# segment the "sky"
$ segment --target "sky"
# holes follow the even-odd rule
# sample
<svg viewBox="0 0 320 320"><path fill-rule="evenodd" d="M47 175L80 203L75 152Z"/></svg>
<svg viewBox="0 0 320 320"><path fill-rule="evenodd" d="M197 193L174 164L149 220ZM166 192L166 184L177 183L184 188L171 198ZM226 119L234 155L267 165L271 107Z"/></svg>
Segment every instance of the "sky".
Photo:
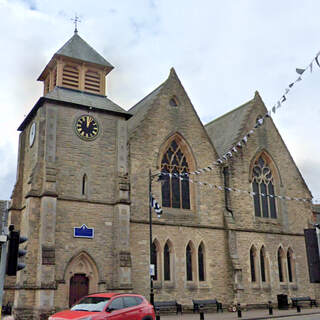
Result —
<svg viewBox="0 0 320 320"><path fill-rule="evenodd" d="M1 63L0 82L1 133L0 140L0 200L10 199L16 177L18 142L18 127L43 93L43 83L36 80L53 55L73 35L74 27L72 19L77 13L81 21L78 25L79 35L116 68L107 76L107 97L127 110L168 78L170 68L174 67L200 118L204 124L252 99L257 89L268 109L272 108L282 96L289 84L297 79L296 68L306 68L320 51L319 21L320 1L314 0L269 1L247 0L117 0L92 1L46 0L0 0L0 59ZM293 158L316 201L320 200L320 151L319 144L320 100L320 68L314 63L312 73L309 67L287 96L286 100L272 117Z"/></svg>

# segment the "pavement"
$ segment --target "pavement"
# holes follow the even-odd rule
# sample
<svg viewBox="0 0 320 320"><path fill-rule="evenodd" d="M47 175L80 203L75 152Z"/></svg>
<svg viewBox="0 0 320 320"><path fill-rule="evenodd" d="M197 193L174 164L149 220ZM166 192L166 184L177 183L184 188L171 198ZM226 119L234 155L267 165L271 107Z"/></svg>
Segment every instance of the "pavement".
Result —
<svg viewBox="0 0 320 320"><path fill-rule="evenodd" d="M301 312L298 313L296 308L290 308L287 310L283 310L273 309L273 315L269 315L268 309L250 310L247 311L245 310L242 311L242 316L243 317L239 318L237 312L230 312L226 311L217 313L204 313L204 320L230 320L241 319L246 320L279 319L283 319L285 318L290 319L294 319L298 320L300 316L304 319L308 319L308 315L314 319L320 319L320 308L301 308ZM186 314L178 315L174 314L170 315L160 315L160 320L201 320L199 313L194 314L190 314Z"/></svg>
<svg viewBox="0 0 320 320"><path fill-rule="evenodd" d="M275 320L280 319L284 320L285 318L289 319L298 320L299 318L304 319L320 319L320 308L301 308L301 312L297 312L296 308L290 308L287 310L283 310L273 309L273 315L269 315L269 310L265 309L242 311L241 318L239 318L237 312L230 312L226 311L217 313L204 313L204 320L234 320L238 319L247 320L252 320L273 319ZM199 313L186 313L182 314L160 315L160 320L197 320L201 319ZM13 316L5 316L1 319L6 320L14 320Z"/></svg>

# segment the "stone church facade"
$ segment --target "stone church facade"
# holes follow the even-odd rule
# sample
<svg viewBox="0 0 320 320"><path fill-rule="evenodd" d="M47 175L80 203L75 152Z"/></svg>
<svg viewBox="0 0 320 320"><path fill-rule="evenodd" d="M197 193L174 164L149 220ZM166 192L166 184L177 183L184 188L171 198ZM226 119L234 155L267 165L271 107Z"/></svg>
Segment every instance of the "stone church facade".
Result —
<svg viewBox="0 0 320 320"><path fill-rule="evenodd" d="M18 319L39 319L57 310L68 307L82 294L100 291L138 292L149 298L150 286L149 270L150 258L149 233L149 168L152 173L152 193L164 211L159 219L153 212L152 261L155 265L154 288L156 301L176 299L184 305L192 305L192 299L216 298L226 307L239 302L245 305L262 304L270 300L276 303L278 294L293 296L315 296L315 287L309 281L303 231L311 221L311 202L281 200L271 195L308 198L312 196L271 118L266 118L247 144L238 149L237 156L199 175L185 175L215 162L255 125L257 120L268 111L257 91L252 100L206 125L202 124L175 71L171 69L168 79L127 112L105 96L107 74L114 68L76 33L54 56L37 79L44 82L44 93L20 126L19 154L16 184L13 191L9 219L27 238L26 268L6 280L6 301L14 301L14 311ZM83 226L95 231L91 237L76 237L74 230ZM249 192L256 191L256 196L228 191L225 186ZM210 189L208 184L217 186Z"/></svg>

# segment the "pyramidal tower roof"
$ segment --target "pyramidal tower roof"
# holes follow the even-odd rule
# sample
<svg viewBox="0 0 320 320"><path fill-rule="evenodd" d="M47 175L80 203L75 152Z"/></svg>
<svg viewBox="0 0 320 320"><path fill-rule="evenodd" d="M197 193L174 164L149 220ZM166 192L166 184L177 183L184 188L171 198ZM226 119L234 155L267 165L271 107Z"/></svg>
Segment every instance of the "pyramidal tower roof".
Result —
<svg viewBox="0 0 320 320"><path fill-rule="evenodd" d="M59 55L79 60L111 68L114 67L106 60L96 51L85 41L79 36L76 31L73 36L54 54Z"/></svg>

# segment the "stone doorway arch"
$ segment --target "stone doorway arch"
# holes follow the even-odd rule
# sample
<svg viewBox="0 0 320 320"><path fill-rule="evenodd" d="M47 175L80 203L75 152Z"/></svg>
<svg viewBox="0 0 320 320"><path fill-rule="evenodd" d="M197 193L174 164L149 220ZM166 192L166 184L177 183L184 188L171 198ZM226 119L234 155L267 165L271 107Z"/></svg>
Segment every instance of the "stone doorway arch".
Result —
<svg viewBox="0 0 320 320"><path fill-rule="evenodd" d="M80 280L78 285L83 287L81 290L81 292L89 291L87 292L90 293L99 291L98 286L99 277L98 270L96 264L92 258L85 252L81 252L71 259L66 269L65 276L65 282L68 286L67 293L68 304L75 299L70 296L74 294L70 289L71 284L76 280Z"/></svg>

